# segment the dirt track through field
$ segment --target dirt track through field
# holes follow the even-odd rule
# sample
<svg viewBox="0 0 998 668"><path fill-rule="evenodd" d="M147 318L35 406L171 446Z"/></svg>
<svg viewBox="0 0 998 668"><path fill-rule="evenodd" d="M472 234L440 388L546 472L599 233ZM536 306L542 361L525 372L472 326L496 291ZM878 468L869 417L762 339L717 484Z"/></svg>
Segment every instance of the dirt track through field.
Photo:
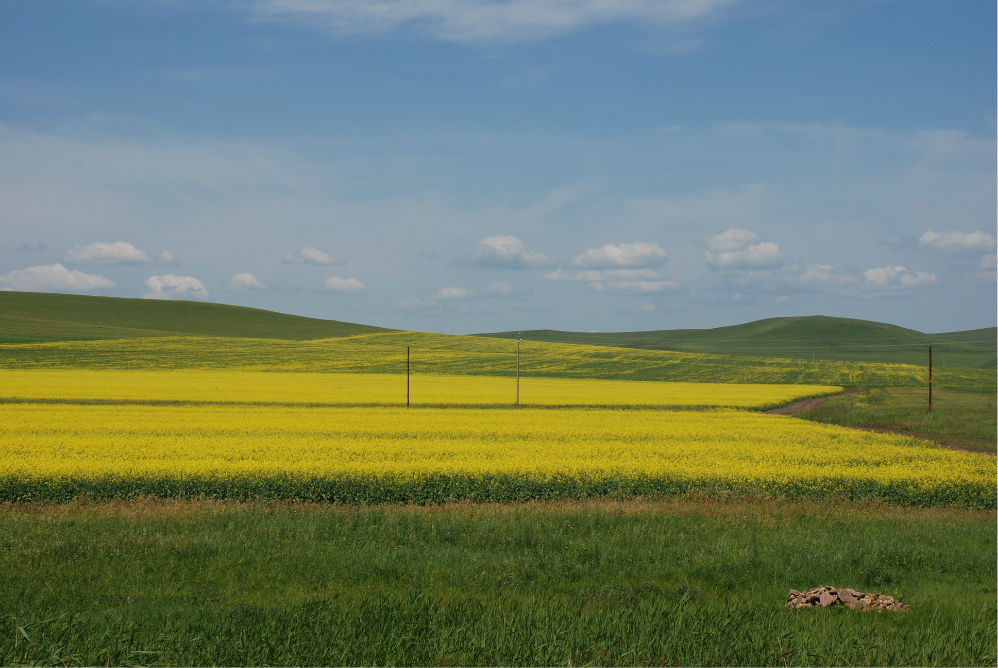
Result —
<svg viewBox="0 0 998 668"><path fill-rule="evenodd" d="M792 414L800 411L813 409L818 407L826 400L836 397L860 393L864 391L862 388L855 388L839 394L824 397L808 399L786 406L766 411L763 413L770 414Z"/></svg>

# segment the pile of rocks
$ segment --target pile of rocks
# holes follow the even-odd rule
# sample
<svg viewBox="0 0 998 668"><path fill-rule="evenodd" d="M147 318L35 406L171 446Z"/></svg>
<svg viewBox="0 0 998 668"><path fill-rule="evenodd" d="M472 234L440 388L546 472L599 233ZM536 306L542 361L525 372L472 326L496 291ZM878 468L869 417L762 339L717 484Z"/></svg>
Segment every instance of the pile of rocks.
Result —
<svg viewBox="0 0 998 668"><path fill-rule="evenodd" d="M843 604L854 610L901 611L909 610L910 606L903 604L889 595L858 592L852 589L820 586L803 593L791 588L787 601L787 607L795 608L820 606L825 607L836 604Z"/></svg>

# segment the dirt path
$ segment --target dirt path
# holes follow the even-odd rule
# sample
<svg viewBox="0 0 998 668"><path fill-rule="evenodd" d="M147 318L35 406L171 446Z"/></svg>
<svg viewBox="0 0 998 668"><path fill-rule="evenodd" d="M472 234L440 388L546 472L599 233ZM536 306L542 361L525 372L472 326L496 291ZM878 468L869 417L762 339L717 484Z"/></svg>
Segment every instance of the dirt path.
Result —
<svg viewBox="0 0 998 668"><path fill-rule="evenodd" d="M763 413L770 414L777 414L781 415L790 414L805 410L813 409L819 406L826 400L836 397L860 393L864 391L862 388L855 388L839 394L816 398L808 399L786 406L766 411Z"/></svg>

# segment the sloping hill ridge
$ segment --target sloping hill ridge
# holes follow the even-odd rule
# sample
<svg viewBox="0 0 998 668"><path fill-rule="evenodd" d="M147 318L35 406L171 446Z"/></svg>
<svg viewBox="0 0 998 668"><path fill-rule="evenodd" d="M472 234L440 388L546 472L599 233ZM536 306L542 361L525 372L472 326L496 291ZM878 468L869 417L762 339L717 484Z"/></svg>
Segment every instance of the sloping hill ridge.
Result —
<svg viewBox="0 0 998 668"><path fill-rule="evenodd" d="M309 318L244 307L202 302L156 300L5 291L0 291L0 343L19 343L173 336L204 336L307 340L392 331L383 328L337 321Z"/></svg>
<svg viewBox="0 0 998 668"><path fill-rule="evenodd" d="M526 340L660 350L769 357L902 363L926 365L928 361L928 346L933 346L935 365L965 368L987 365L995 356L998 345L998 327L939 334L928 334L890 324L854 319L825 316L802 316L766 319L738 325L708 329L686 329L607 333L597 332L570 332L551 330L487 333L478 336L513 338L519 335Z"/></svg>

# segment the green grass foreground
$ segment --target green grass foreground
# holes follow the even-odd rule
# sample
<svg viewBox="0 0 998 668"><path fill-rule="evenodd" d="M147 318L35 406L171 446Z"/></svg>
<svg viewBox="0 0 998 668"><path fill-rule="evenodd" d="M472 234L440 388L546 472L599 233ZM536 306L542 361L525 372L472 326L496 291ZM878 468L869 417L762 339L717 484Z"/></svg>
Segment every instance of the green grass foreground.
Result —
<svg viewBox="0 0 998 668"><path fill-rule="evenodd" d="M158 501L0 507L0 660L5 664L342 665L994 665L996 661L996 514L992 511L899 508L875 504L631 500L619 502L569 502L504 505L453 504L433 507L353 508L285 504ZM789 610L782 606L788 591L824 584L891 593L913 607L906 613L857 613L844 608Z"/></svg>
<svg viewBox="0 0 998 668"><path fill-rule="evenodd" d="M868 388L862 394L850 394L828 399L817 408L795 414L798 418L829 424L877 429L933 441L945 445L980 452L995 453L998 430L996 419L996 395L992 388L982 392L970 392L939 388L933 392L933 408L929 412L927 388L881 388Z"/></svg>

